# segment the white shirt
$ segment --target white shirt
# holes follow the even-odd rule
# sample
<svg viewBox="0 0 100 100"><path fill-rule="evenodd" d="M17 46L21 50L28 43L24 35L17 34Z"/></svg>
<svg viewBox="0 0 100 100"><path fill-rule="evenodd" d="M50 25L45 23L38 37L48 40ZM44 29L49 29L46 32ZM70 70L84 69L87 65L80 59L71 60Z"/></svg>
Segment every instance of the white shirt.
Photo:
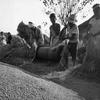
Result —
<svg viewBox="0 0 100 100"><path fill-rule="evenodd" d="M72 36L72 34L76 34L76 38L74 40L70 40L68 41L73 43L76 42L80 41L79 40L79 30L77 25L76 25L70 29L68 26L68 31L67 29L69 36Z"/></svg>
<svg viewBox="0 0 100 100"><path fill-rule="evenodd" d="M100 19L92 18L89 22L89 23L91 26L90 30L88 31L93 34L93 35L99 32L100 32Z"/></svg>

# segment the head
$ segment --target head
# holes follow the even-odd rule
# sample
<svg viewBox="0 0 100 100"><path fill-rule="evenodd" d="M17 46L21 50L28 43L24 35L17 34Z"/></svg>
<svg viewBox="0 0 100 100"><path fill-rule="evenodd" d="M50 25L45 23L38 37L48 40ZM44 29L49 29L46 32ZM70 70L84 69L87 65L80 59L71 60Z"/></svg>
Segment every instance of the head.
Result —
<svg viewBox="0 0 100 100"><path fill-rule="evenodd" d="M50 20L53 25L56 21L56 17L54 13L50 14Z"/></svg>
<svg viewBox="0 0 100 100"><path fill-rule="evenodd" d="M12 37L12 36L10 32L7 33L8 37Z"/></svg>
<svg viewBox="0 0 100 100"><path fill-rule="evenodd" d="M28 26L31 28L35 26L34 25L32 22L28 22Z"/></svg>
<svg viewBox="0 0 100 100"><path fill-rule="evenodd" d="M94 14L97 18L98 17L100 16L100 4L96 4L92 7L93 9Z"/></svg>
<svg viewBox="0 0 100 100"><path fill-rule="evenodd" d="M4 33L2 30L0 33L0 35L1 37Z"/></svg>
<svg viewBox="0 0 100 100"><path fill-rule="evenodd" d="M74 24L75 25L76 20L76 16L73 14L69 16L71 17L68 18L68 24L71 28Z"/></svg>

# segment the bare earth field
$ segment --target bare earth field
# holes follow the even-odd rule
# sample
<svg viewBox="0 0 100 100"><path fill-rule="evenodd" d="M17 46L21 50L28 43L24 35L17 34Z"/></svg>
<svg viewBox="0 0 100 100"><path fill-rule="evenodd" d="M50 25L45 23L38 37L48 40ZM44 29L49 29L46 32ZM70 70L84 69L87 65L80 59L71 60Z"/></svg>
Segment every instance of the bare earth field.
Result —
<svg viewBox="0 0 100 100"><path fill-rule="evenodd" d="M24 73L22 70L10 65L2 63L0 63L0 100L84 100L83 98L78 95L78 93L73 91L73 90L65 88L65 87L58 85L55 83L51 81L48 81L39 77L39 76L29 73L28 74L25 70Z"/></svg>
<svg viewBox="0 0 100 100"><path fill-rule="evenodd" d="M73 65L71 63L69 64L70 68L68 70L60 72L57 72L56 69L57 63L49 63L51 62L47 63L49 62L43 63L45 62L31 63L27 62L26 64L19 66L21 70L22 69L25 73L31 74L29 75L35 76L41 78L50 82L52 81L58 84L64 88L64 89L68 89L73 91L77 93L78 93L79 97L82 97L86 99L84 100L100 100L100 82L96 82L95 80L92 81L80 78L75 77L69 74L72 68L71 66ZM57 100L53 98L54 99L39 99L40 100ZM56 99L59 100L68 100L66 99ZM61 94L63 98L63 95L67 95L63 93ZM41 85L45 86L44 84L45 82ZM73 99L67 99L70 100L75 100ZM18 77L23 77L19 75ZM38 100L38 99L34 99L34 100ZM52 86L53 85L49 86L52 87ZM25 100L27 99L22 99ZM74 99L77 100L79 99ZM40 78L39 80L41 80ZM59 91L58 89L57 91ZM19 98L18 100L20 100ZM30 98L29 100L31 100ZM81 100L80 98L79 100Z"/></svg>
<svg viewBox="0 0 100 100"><path fill-rule="evenodd" d="M95 82L97 81L91 79L91 80L79 78L72 76L69 74L71 69L72 69L72 65L70 62L70 69L65 71L59 72L55 71L57 64L51 64L51 65L47 63L36 63L32 64L28 64L24 65L24 68L29 71L34 73L47 80L50 80L66 88L71 89L78 93L79 95L83 97L87 100L100 100L100 80L99 82Z"/></svg>

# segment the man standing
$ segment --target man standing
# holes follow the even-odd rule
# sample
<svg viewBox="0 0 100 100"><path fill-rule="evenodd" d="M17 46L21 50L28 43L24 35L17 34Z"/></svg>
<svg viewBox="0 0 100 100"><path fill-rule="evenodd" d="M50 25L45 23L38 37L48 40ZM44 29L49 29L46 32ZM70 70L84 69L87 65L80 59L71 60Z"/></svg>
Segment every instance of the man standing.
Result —
<svg viewBox="0 0 100 100"><path fill-rule="evenodd" d="M79 31L78 27L75 23L75 19L76 21L75 16L73 13L72 16L71 14L68 20L68 25L66 26L67 30L67 39L69 40L68 43L65 43L64 49L63 49L60 62L58 65L58 70L61 70L59 71L64 70L67 68L68 68L68 60L69 52L71 54L73 65L74 66L76 62L77 47L77 46L79 39Z"/></svg>
<svg viewBox="0 0 100 100"><path fill-rule="evenodd" d="M51 13L50 16L50 20L52 24L50 27L50 46L54 45L53 44L53 40L59 35L60 31L60 26L57 22L56 24L56 17L54 13Z"/></svg>
<svg viewBox="0 0 100 100"><path fill-rule="evenodd" d="M93 7L94 16L93 17L89 22L88 29L88 33L91 35L95 35L93 36L100 34L100 4L95 4Z"/></svg>
<svg viewBox="0 0 100 100"><path fill-rule="evenodd" d="M86 55L84 58L83 63L83 64L89 71L93 71L100 70L99 67L100 63L99 65L100 59L100 45L99 47L100 43L100 4L96 4L91 8L93 8L94 16L90 19L87 32L87 34L88 32L87 37L89 37L88 42L87 40L86 52L87 50Z"/></svg>

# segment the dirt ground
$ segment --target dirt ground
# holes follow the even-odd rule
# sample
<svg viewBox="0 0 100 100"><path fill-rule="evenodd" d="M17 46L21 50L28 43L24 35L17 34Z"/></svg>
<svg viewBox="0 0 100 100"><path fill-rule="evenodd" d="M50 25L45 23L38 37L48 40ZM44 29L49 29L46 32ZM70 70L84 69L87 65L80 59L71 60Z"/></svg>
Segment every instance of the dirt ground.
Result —
<svg viewBox="0 0 100 100"><path fill-rule="evenodd" d="M100 83L86 81L86 80L76 78L71 76L72 75L66 75L70 72L67 70L64 72L56 72L52 74L51 73L51 78L49 73L48 78L47 76L43 76L43 77L51 80L56 83L61 85L62 86L67 87L65 88L71 89L75 91L81 96L85 98L87 100L100 100Z"/></svg>
<svg viewBox="0 0 100 100"><path fill-rule="evenodd" d="M48 81L34 74L32 74L26 71L14 66L12 66L8 64L3 63L3 65L0 61L0 100L84 100L84 98L79 96L78 93L73 91L74 90L68 89L51 81Z"/></svg>
<svg viewBox="0 0 100 100"><path fill-rule="evenodd" d="M33 62L28 62L24 64L19 66L20 68L24 69L24 70L32 73L39 76L40 77L44 79L52 81L66 88L71 89L78 93L79 95L83 97L87 100L100 100L100 77L98 82L97 79L84 79L83 77L79 78L71 75L69 74L70 72L73 68L71 61L68 62L70 62L69 65L69 69L65 71L61 72L57 72L56 70L58 63L48 62L37 62L31 63Z"/></svg>
<svg viewBox="0 0 100 100"><path fill-rule="evenodd" d="M83 79L81 78L82 79L72 76L69 74L72 68L71 66L72 66L71 62L69 66L71 67L68 70L60 72L57 72L56 69L57 63L52 63L48 62L46 63L40 62L42 63L30 63L30 64L28 63L22 66L19 66L22 68L35 74L38 75L43 78L47 80L50 80L56 83L61 85L62 86L66 88L71 89L78 93L79 95L83 97L87 100L100 100L100 82L97 82L93 80L92 81Z"/></svg>

